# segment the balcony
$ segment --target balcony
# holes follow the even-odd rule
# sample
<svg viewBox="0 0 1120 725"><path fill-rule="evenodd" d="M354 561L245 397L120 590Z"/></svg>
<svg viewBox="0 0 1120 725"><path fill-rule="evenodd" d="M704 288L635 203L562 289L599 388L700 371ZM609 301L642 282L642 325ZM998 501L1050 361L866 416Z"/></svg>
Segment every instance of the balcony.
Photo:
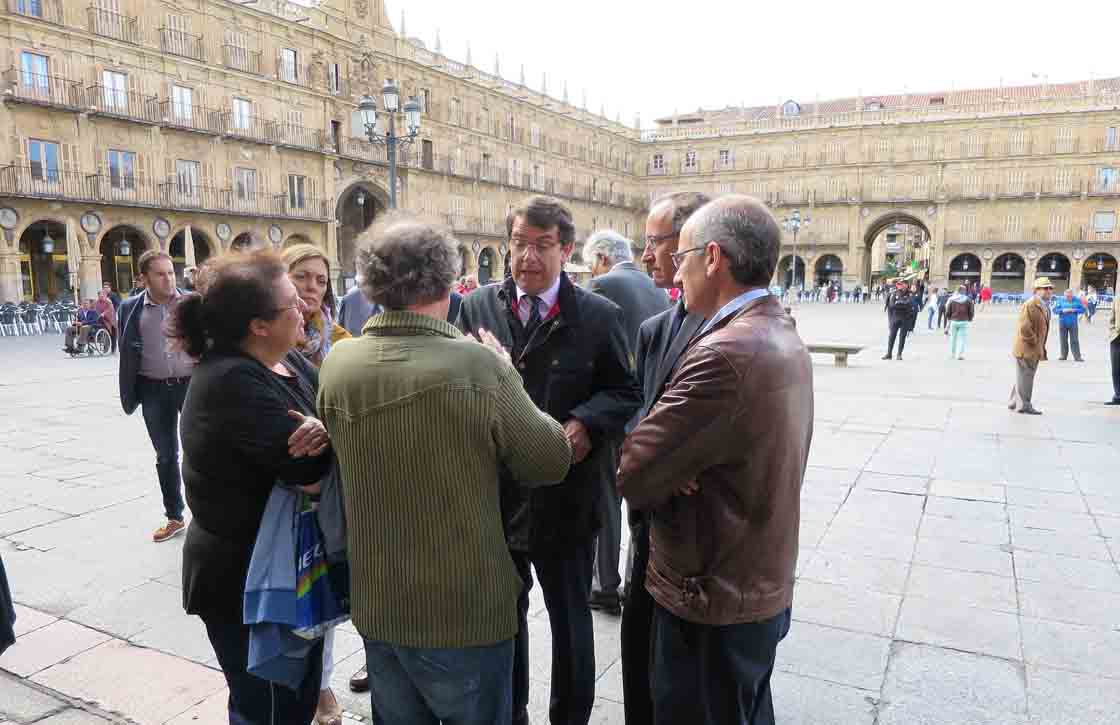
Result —
<svg viewBox="0 0 1120 725"><path fill-rule="evenodd" d="M59 76L31 73L12 67L4 75L5 82L12 84L12 93L10 97L13 101L49 106L60 107L72 110L82 110L86 107L85 90L79 82Z"/></svg>
<svg viewBox="0 0 1120 725"><path fill-rule="evenodd" d="M140 33L136 17L124 15L94 6L87 7L88 26L90 31L98 35L133 44L140 44Z"/></svg>
<svg viewBox="0 0 1120 725"><path fill-rule="evenodd" d="M8 9L10 13L40 20L57 25L66 25L65 13L63 4L64 0L8 0Z"/></svg>
<svg viewBox="0 0 1120 725"><path fill-rule="evenodd" d="M188 103L178 103L169 99L160 101L160 123L169 127L216 135L222 133L222 120L220 111Z"/></svg>
<svg viewBox="0 0 1120 725"><path fill-rule="evenodd" d="M310 83L311 75L309 66L286 63L280 58L277 58L276 79L283 82L303 87L310 87Z"/></svg>
<svg viewBox="0 0 1120 725"><path fill-rule="evenodd" d="M266 143L271 143L275 136L275 121L256 116L236 113L231 110L222 111L222 127L224 136Z"/></svg>
<svg viewBox="0 0 1120 725"><path fill-rule="evenodd" d="M148 96L138 93L126 91L101 85L95 85L88 88L89 105L95 114L154 124L158 124L161 119L158 96Z"/></svg>
<svg viewBox="0 0 1120 725"><path fill-rule="evenodd" d="M203 37L168 28L162 26L159 30L161 52L188 58L201 62L205 60Z"/></svg>
<svg viewBox="0 0 1120 725"><path fill-rule="evenodd" d="M280 145L313 150L320 150L323 145L323 135L321 131L290 123L276 122L275 127L274 143Z"/></svg>
<svg viewBox="0 0 1120 725"><path fill-rule="evenodd" d="M222 47L223 64L228 68L257 75L261 74L261 66L262 53L238 46L225 43Z"/></svg>
<svg viewBox="0 0 1120 725"><path fill-rule="evenodd" d="M15 166L0 167L0 196L25 197L163 209L190 209L208 213L232 214L256 217L325 220L331 218L330 201L321 198L267 193L241 189L236 190L185 184L177 180L155 182L134 176L118 176Z"/></svg>

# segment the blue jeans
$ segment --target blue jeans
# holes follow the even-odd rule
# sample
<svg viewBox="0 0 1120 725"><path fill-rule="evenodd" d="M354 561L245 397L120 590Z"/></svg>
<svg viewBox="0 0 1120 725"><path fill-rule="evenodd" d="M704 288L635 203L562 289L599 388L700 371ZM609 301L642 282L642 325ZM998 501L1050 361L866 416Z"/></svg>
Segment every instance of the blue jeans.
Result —
<svg viewBox="0 0 1120 725"><path fill-rule="evenodd" d="M927 328L931 331L933 328L933 324L934 316L937 310L935 306L928 308L928 313Z"/></svg>
<svg viewBox="0 0 1120 725"><path fill-rule="evenodd" d="M512 717L512 677L514 654L514 639L487 646L456 648L418 648L398 646L374 640L364 640L373 709L385 723L408 725L508 725Z"/></svg>
<svg viewBox="0 0 1120 725"><path fill-rule="evenodd" d="M150 439L156 452L156 465L166 518L183 521L184 502L182 492L182 483L179 462L179 445L178 424L189 382L183 381L169 383L141 377L138 381L138 391L144 419Z"/></svg>

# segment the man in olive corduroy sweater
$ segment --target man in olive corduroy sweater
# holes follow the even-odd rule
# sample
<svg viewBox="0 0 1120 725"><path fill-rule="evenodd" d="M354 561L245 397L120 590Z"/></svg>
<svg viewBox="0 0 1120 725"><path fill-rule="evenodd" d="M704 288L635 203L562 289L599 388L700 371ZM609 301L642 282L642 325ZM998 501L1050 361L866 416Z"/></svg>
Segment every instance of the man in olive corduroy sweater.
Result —
<svg viewBox="0 0 1120 725"><path fill-rule="evenodd" d="M447 321L450 287L459 274L458 242L444 228L400 217L377 231L358 259L366 295L386 311L368 320L361 337L337 343L321 368L318 406L341 464L348 529L353 622L365 641L373 708L384 722L510 723L512 715L512 672L521 580L505 541L500 507L499 468L505 468L530 485L554 484L565 478L572 454L562 426L534 405L505 353L464 337Z"/></svg>

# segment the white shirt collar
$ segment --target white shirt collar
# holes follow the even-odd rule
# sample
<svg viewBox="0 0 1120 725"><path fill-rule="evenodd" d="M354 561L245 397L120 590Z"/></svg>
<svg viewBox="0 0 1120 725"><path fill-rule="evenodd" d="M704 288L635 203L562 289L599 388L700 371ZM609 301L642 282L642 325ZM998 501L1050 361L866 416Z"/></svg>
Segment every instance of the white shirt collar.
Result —
<svg viewBox="0 0 1120 725"><path fill-rule="evenodd" d="M560 284L560 277L559 275L551 287L537 295L547 310L551 310L557 301ZM518 303L520 305L523 297L528 294L518 286L516 288Z"/></svg>

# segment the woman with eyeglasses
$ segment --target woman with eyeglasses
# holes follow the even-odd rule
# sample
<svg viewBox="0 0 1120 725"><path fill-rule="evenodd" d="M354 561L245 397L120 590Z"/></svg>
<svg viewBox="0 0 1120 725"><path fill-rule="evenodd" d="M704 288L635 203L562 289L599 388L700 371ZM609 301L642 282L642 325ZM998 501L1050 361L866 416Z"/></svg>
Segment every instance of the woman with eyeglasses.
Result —
<svg viewBox="0 0 1120 725"><path fill-rule="evenodd" d="M314 718L321 691L322 642L309 649L303 682L294 690L248 674L249 630L242 617L246 577L265 506L274 486L281 482L313 493L332 462L326 430L315 416L316 368L295 349L303 334L306 306L288 275L288 265L271 250L244 255L234 254L207 263L196 283L199 290L181 297L169 320L168 337L197 361L180 420L184 454L183 473L187 502L193 515L183 550L183 593L185 610L201 618L229 686L229 722L249 724L308 725Z"/></svg>

